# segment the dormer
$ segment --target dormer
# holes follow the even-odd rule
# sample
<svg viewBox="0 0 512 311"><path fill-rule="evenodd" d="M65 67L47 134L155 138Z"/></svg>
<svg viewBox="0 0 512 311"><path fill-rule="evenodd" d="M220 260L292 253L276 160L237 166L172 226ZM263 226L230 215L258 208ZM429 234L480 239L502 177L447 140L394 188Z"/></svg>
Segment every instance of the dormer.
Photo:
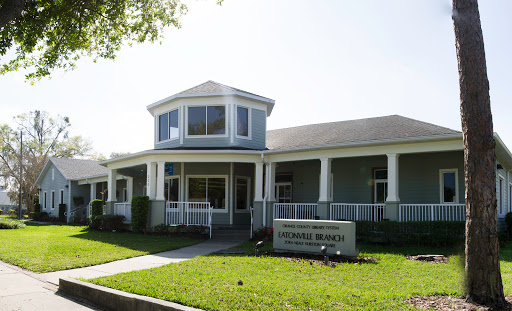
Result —
<svg viewBox="0 0 512 311"><path fill-rule="evenodd" d="M151 104L147 108L154 118L154 149L199 149L203 148L212 149L216 148L249 149L262 150L266 148L266 119L270 114L276 101L234 88L213 81L209 81Z"/></svg>

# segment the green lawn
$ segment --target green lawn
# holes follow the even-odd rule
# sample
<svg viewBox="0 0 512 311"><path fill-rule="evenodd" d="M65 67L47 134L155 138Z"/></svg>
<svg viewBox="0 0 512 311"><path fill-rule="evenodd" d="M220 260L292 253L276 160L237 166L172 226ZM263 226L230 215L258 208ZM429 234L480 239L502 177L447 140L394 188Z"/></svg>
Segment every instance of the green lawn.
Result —
<svg viewBox="0 0 512 311"><path fill-rule="evenodd" d="M88 231L87 227L62 225L36 225L27 221L27 227L23 229L0 230L0 260L36 272L48 272L95 265L112 261L180 248L198 243L203 240L188 238L175 238L164 236L146 236L141 234Z"/></svg>
<svg viewBox="0 0 512 311"><path fill-rule="evenodd" d="M409 310L414 308L403 302L408 297L420 295L463 295L463 258L459 255L451 255L449 264L437 264L414 262L405 259L405 255L426 254L457 254L456 249L441 249L378 247L367 245L358 245L362 256L369 256L380 259L377 264L341 264L334 268L315 264L291 262L281 258L259 258L241 255L212 255L152 269L119 274L88 281L93 283L133 293L154 297L208 310ZM502 250L501 265L505 291L508 295L512 289L512 243ZM252 245L245 244L240 247L251 251ZM236 283L240 280L244 283L240 286Z"/></svg>

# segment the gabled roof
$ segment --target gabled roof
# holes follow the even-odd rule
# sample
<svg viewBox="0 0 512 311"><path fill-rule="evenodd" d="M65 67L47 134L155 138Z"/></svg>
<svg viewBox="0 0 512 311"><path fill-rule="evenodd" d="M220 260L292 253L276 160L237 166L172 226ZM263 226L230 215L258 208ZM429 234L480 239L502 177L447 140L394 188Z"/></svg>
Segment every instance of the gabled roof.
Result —
<svg viewBox="0 0 512 311"><path fill-rule="evenodd" d="M270 115L271 112L275 103L275 101L271 99L245 91L232 87L210 80L206 82L186 90L173 95L147 106L148 111L152 113L155 108L162 104L164 104L180 98L202 97L209 96L226 96L230 95L244 97L251 100L255 100L263 103L267 105L267 115Z"/></svg>
<svg viewBox="0 0 512 311"><path fill-rule="evenodd" d="M333 145L352 142L356 142L429 136L453 134L461 134L461 132L429 123L416 120L397 115L381 117L326 123L307 125L267 131L267 146L270 150L281 149L289 149L312 146Z"/></svg>
<svg viewBox="0 0 512 311"><path fill-rule="evenodd" d="M35 184L40 184L41 180L44 176L50 167L50 163L53 163L62 175L68 180L76 180L88 178L92 177L103 176L108 175L108 170L106 167L99 165L100 161L86 160L82 159L60 158L51 157L49 158L37 180Z"/></svg>

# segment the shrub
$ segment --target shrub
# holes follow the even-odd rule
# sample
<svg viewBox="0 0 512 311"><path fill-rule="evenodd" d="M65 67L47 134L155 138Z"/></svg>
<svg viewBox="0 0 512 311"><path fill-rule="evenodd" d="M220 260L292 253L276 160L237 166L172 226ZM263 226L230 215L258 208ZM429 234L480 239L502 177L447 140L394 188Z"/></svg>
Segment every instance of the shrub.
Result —
<svg viewBox="0 0 512 311"><path fill-rule="evenodd" d="M137 233L141 233L145 229L147 222L148 218L149 200L149 196L134 196L132 199L131 209L132 225L132 231Z"/></svg>
<svg viewBox="0 0 512 311"><path fill-rule="evenodd" d="M34 213L30 213L30 218L35 221L45 221L49 219L49 216L47 212L32 212Z"/></svg>
<svg viewBox="0 0 512 311"><path fill-rule="evenodd" d="M91 202L91 217L98 216L103 214L103 201L99 199L96 199Z"/></svg>
<svg viewBox="0 0 512 311"><path fill-rule="evenodd" d="M465 235L465 222L445 222L441 221L431 222L393 222L389 221L375 222L367 222L361 221L356 223L356 235L358 239L368 242L397 245L436 246L451 246L464 243Z"/></svg>
<svg viewBox="0 0 512 311"><path fill-rule="evenodd" d="M80 196L75 196L71 199L73 199L74 206L77 207L78 207L84 204L84 198Z"/></svg>
<svg viewBox="0 0 512 311"><path fill-rule="evenodd" d="M274 229L270 227L262 227L254 231L253 238L253 240L257 240L272 241L273 239L273 233Z"/></svg>
<svg viewBox="0 0 512 311"><path fill-rule="evenodd" d="M5 220L0 220L0 229L16 229L25 228L26 226L23 222L18 220L14 220L4 219Z"/></svg>
<svg viewBox="0 0 512 311"><path fill-rule="evenodd" d="M65 216L66 208L66 204L59 204L59 220L63 222L66 221Z"/></svg>
<svg viewBox="0 0 512 311"><path fill-rule="evenodd" d="M35 203L34 206L34 212L38 213L41 212L41 204L39 203Z"/></svg>
<svg viewBox="0 0 512 311"><path fill-rule="evenodd" d="M123 221L125 220L125 216L121 215L99 215L97 216L93 216L90 221L89 228L93 230L106 231L114 231L112 230L121 231L124 225Z"/></svg>

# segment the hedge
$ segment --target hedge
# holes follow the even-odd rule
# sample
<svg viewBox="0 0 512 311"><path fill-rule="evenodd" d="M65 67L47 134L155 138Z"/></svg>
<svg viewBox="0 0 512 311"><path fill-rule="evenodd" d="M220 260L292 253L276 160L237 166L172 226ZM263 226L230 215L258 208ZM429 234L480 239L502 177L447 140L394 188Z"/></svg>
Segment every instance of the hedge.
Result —
<svg viewBox="0 0 512 311"><path fill-rule="evenodd" d="M34 212L38 213L41 212L41 204L39 203L35 203L34 206Z"/></svg>
<svg viewBox="0 0 512 311"><path fill-rule="evenodd" d="M24 222L17 220L11 220L3 219L5 220L0 220L0 229L16 229L25 228L26 226L24 223Z"/></svg>
<svg viewBox="0 0 512 311"><path fill-rule="evenodd" d="M30 213L30 218L35 221L43 221L48 220L49 216L47 212L32 212L34 213Z"/></svg>
<svg viewBox="0 0 512 311"><path fill-rule="evenodd" d="M149 196L134 196L132 199L131 210L131 214L132 222L131 220L132 227L132 231L136 233L142 233L146 226L148 218L149 202Z"/></svg>
<svg viewBox="0 0 512 311"><path fill-rule="evenodd" d="M91 206L91 217L103 215L103 201L99 199L96 199L92 201Z"/></svg>
<svg viewBox="0 0 512 311"><path fill-rule="evenodd" d="M375 222L368 222L360 221L356 223L356 232L357 238L363 241L371 243L377 243L397 245L437 246L449 246L460 245L464 243L465 235L465 222L446 222L442 221L430 222L393 222L389 221Z"/></svg>
<svg viewBox="0 0 512 311"><path fill-rule="evenodd" d="M125 216L121 215L99 215L97 216L93 216L89 225L89 228L93 230L106 231L119 231L123 229L124 225Z"/></svg>

